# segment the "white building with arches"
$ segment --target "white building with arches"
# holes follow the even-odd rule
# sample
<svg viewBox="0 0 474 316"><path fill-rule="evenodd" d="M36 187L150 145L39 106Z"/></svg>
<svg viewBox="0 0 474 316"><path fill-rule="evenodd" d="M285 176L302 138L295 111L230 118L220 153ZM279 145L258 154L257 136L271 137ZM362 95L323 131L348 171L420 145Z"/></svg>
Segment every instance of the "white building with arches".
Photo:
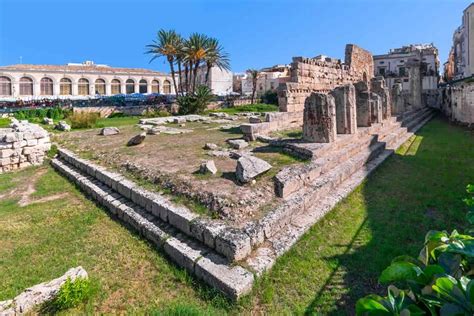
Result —
<svg viewBox="0 0 474 316"><path fill-rule="evenodd" d="M21 64L6 66L0 66L0 100L16 100L20 99L27 100L50 98L77 99L86 99L104 95L109 96L118 94L147 93L175 94L171 76L161 72L137 68L119 68L106 65L96 64L90 61L80 63L69 63L65 65L37 65Z"/></svg>

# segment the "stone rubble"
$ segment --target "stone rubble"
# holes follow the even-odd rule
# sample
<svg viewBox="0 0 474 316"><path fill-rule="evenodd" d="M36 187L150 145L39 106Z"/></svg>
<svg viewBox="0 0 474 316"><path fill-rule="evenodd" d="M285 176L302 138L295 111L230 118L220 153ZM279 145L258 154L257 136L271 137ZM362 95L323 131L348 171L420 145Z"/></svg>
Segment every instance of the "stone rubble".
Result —
<svg viewBox="0 0 474 316"><path fill-rule="evenodd" d="M241 149L245 148L249 146L249 143L246 141L242 139L230 139L226 142L234 149Z"/></svg>
<svg viewBox="0 0 474 316"><path fill-rule="evenodd" d="M257 176L271 169L273 167L269 163L259 158L252 156L248 155L244 155L237 160L236 173L237 180L243 183L248 183Z"/></svg>
<svg viewBox="0 0 474 316"><path fill-rule="evenodd" d="M206 174L210 173L214 175L215 174L216 174L218 170L217 169L213 160L209 160L204 162L200 165L199 172L202 174Z"/></svg>
<svg viewBox="0 0 474 316"><path fill-rule="evenodd" d="M100 135L106 136L115 135L120 133L120 130L116 127L104 127L106 128L102 128L100 132Z"/></svg>
<svg viewBox="0 0 474 316"><path fill-rule="evenodd" d="M71 126L64 121L59 121L59 123L55 126L55 130L56 129L60 131L69 131L71 130Z"/></svg>
<svg viewBox="0 0 474 316"><path fill-rule="evenodd" d="M66 281L68 279L74 281L79 278L85 279L89 278L87 272L80 266L78 267L69 269L64 275L48 282L41 283L27 289L13 299L1 302L0 303L0 315L5 316L23 315L29 313L36 307L54 299L58 293L61 287Z"/></svg>
<svg viewBox="0 0 474 316"><path fill-rule="evenodd" d="M147 134L148 133L144 132L133 137L127 142L127 146L135 146L141 144L145 139Z"/></svg>
<svg viewBox="0 0 474 316"><path fill-rule="evenodd" d="M0 173L27 167L34 165L41 165L43 162L47 151L51 148L51 144L48 132L37 124L28 123L28 121L24 121L12 120L11 127L9 128L0 128Z"/></svg>
<svg viewBox="0 0 474 316"><path fill-rule="evenodd" d="M216 144L212 143L206 143L204 147L205 150L215 150L219 147Z"/></svg>
<svg viewBox="0 0 474 316"><path fill-rule="evenodd" d="M42 121L43 124L50 125L54 125L54 123L53 119L46 117L44 117Z"/></svg>

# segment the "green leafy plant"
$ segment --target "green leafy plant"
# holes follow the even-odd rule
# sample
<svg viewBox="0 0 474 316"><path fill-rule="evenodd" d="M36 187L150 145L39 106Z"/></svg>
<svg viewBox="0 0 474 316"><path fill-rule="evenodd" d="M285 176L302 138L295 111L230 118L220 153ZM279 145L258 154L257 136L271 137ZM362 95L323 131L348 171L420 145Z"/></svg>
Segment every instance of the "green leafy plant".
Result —
<svg viewBox="0 0 474 316"><path fill-rule="evenodd" d="M195 92L187 95L178 97L177 102L179 106L179 113L184 115L185 114L190 114L203 113L209 103L213 98L212 91L206 86L202 85L197 87Z"/></svg>
<svg viewBox="0 0 474 316"><path fill-rule="evenodd" d="M262 95L261 99L263 103L268 104L278 105L278 97L277 92L272 90L268 90Z"/></svg>
<svg viewBox="0 0 474 316"><path fill-rule="evenodd" d="M62 310L74 307L87 300L92 294L92 288L91 283L89 279L82 278L78 278L72 281L69 277L61 287L56 297L50 303L51 308L55 310Z"/></svg>
<svg viewBox="0 0 474 316"><path fill-rule="evenodd" d="M460 234L455 230L450 234L445 231L430 231L426 234L424 246L417 259L407 256L397 257L392 261L391 265L384 270L379 278L380 283L388 286L388 294L386 298L376 295L369 295L357 301L356 308L357 315L474 315L474 282L472 278L474 274L474 239L472 226L474 225L474 185L467 185L468 198L463 200L469 208L467 217L470 227L465 234Z"/></svg>

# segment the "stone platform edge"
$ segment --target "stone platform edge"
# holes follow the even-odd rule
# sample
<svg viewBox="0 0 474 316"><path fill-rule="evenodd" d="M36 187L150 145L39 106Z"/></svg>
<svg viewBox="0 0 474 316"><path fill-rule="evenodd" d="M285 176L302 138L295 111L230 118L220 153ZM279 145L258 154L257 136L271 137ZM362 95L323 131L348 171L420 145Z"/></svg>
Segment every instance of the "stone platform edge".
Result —
<svg viewBox="0 0 474 316"><path fill-rule="evenodd" d="M56 158L51 161L52 166L60 173L76 184L79 188L99 204L103 206L115 217L120 221L133 229L161 250L179 266L185 269L190 273L235 301L251 291L255 279L254 274L238 265L234 265L226 258L216 253L211 249L188 237L180 232L174 227L164 222L147 212L143 208L122 196L90 175L83 175L78 168L73 167Z"/></svg>

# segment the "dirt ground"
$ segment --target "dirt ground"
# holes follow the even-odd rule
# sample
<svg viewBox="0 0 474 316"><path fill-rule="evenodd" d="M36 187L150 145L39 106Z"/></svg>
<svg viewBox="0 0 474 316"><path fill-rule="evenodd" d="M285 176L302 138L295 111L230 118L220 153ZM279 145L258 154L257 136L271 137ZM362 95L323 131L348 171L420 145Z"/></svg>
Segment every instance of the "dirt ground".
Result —
<svg viewBox="0 0 474 316"><path fill-rule="evenodd" d="M219 128L225 124L212 123L207 125L201 122L187 122L184 127L180 127L176 124L167 124L166 126L191 130L193 132L183 134L173 135L164 134L154 135L148 135L143 143L137 146L127 147L126 144L129 139L142 131L137 125L120 126L120 134L111 136L99 136L99 129L72 131L73 132L57 134L53 140L62 146L72 150L84 158L95 160L98 164L123 171L125 165L132 165L149 174L156 175L176 184L182 184L190 197L196 195L213 197L214 201L219 201L220 207L211 206L212 202L206 201L201 205L211 208L209 215L216 216L237 224L249 219L260 216L278 202L274 193L273 176L286 165L303 163L265 144L254 142L248 147L238 152L244 153L248 152L270 163L274 167L265 174L258 177L255 184L240 185L236 180L235 173L237 160L227 157L217 157L209 155L211 151L203 149L206 143L213 143L219 146L219 150L230 150L226 140L243 137L238 127L225 130ZM213 159L219 172L215 175L202 175L197 172L201 163ZM228 122L232 125L240 125L244 120Z"/></svg>

